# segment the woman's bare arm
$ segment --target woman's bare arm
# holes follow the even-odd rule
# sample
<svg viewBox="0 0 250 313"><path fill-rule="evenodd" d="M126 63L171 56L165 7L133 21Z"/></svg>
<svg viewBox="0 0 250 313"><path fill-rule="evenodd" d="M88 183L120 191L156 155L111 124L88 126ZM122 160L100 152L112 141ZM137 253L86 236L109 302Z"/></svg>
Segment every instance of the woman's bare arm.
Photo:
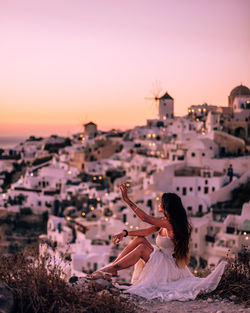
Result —
<svg viewBox="0 0 250 313"><path fill-rule="evenodd" d="M151 227L144 229L137 230L133 231L128 231L128 236L147 236L156 232L160 230L160 228L156 226L151 226Z"/></svg>
<svg viewBox="0 0 250 313"><path fill-rule="evenodd" d="M125 184L121 184L120 187L122 194L123 199L131 208L134 212L142 221L158 227L169 228L169 222L160 218L156 218L149 215L144 212L144 211L137 207L137 205L130 200L127 195L127 189Z"/></svg>

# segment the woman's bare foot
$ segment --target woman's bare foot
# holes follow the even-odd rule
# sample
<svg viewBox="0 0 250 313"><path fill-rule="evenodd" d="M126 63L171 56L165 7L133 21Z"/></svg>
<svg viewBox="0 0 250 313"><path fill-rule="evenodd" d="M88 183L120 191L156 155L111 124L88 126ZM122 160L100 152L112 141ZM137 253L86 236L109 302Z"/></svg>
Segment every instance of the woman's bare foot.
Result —
<svg viewBox="0 0 250 313"><path fill-rule="evenodd" d="M118 275L117 276L117 271L108 272L108 271L99 270L91 274L87 274L86 276L87 278L96 279L100 278L111 279L113 277L117 277Z"/></svg>

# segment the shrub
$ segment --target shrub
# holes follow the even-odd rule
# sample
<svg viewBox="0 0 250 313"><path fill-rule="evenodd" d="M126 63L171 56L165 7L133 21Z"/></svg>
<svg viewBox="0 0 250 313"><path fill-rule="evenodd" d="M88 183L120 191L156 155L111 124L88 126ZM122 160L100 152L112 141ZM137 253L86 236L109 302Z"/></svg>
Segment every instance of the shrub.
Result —
<svg viewBox="0 0 250 313"><path fill-rule="evenodd" d="M1 257L0 262L0 279L6 283L11 289L14 294L15 302L15 312L19 313L59 313L82 313L86 312L91 313L113 313L117 312L132 313L136 312L134 305L129 303L125 300L108 293L100 295L93 290L86 290L80 287L76 288L71 285L61 278L63 274L60 266L50 266L47 271L42 262L38 262L38 257L28 258L25 252L6 257Z"/></svg>
<svg viewBox="0 0 250 313"><path fill-rule="evenodd" d="M234 259L227 259L228 264L226 267L222 277L219 284L216 289L212 292L208 294L201 294L200 297L204 298L215 295L223 297L228 298L234 299L236 303L240 303L245 305L246 307L250 307L250 299L249 295L250 285L250 250L249 246L243 246L237 257ZM198 276L207 276L208 272L204 275L205 271Z"/></svg>

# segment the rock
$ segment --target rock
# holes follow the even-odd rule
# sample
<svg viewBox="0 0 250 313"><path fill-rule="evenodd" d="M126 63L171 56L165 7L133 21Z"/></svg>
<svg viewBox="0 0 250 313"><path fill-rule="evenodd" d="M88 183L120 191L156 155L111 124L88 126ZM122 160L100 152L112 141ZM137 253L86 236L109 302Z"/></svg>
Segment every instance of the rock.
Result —
<svg viewBox="0 0 250 313"><path fill-rule="evenodd" d="M0 281L0 312L3 313L10 313L13 311L14 305L14 298L13 294L11 290L4 282Z"/></svg>
<svg viewBox="0 0 250 313"><path fill-rule="evenodd" d="M212 303L213 301L213 299L209 298L207 300L208 303Z"/></svg>
<svg viewBox="0 0 250 313"><path fill-rule="evenodd" d="M221 310L217 310L219 311L216 311L216 313L223 313L225 312Z"/></svg>
<svg viewBox="0 0 250 313"><path fill-rule="evenodd" d="M69 278L69 283L74 283L78 281L78 277L77 276L73 276Z"/></svg>
<svg viewBox="0 0 250 313"><path fill-rule="evenodd" d="M237 298L237 296L233 295L232 294L229 298L231 299L229 300L235 301Z"/></svg>
<svg viewBox="0 0 250 313"><path fill-rule="evenodd" d="M120 295L120 290L116 288L112 288L114 287L110 288L109 289L109 290L111 294L116 296ZM126 296L125 294L124 296Z"/></svg>
<svg viewBox="0 0 250 313"><path fill-rule="evenodd" d="M111 288L113 287L112 282L109 281L105 279L101 278L100 279L92 280L88 280L88 288L94 290L98 292L99 291L100 291L104 289Z"/></svg>
<svg viewBox="0 0 250 313"><path fill-rule="evenodd" d="M98 292L98 296L99 295L101 296L110 295L110 292L107 290L102 290Z"/></svg>

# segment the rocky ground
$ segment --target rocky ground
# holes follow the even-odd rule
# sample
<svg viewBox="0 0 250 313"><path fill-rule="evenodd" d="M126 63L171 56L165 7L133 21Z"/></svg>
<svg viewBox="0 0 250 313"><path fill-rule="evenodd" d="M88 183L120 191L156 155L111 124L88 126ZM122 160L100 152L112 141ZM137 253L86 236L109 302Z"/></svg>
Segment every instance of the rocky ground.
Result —
<svg viewBox="0 0 250 313"><path fill-rule="evenodd" d="M100 279L91 280L84 278L79 278L74 276L70 278L68 284L73 288L80 288L81 293L84 291L97 294L101 296L110 295L125 304L132 304L133 310L129 310L125 312L130 312L134 311L140 313L228 313L250 313L250 308L246 308L242 305L236 304L237 299L233 296L229 299L223 299L218 296L211 296L210 298L204 299L199 298L195 300L182 302L178 301L164 302L159 299L150 300L134 295L132 295L126 292L127 286L121 285L110 280L99 278ZM11 289L4 283L0 281L0 313L12 313L16 312L17 308L14 302L14 295ZM108 307L103 311L108 312ZM121 311L118 313L125 313Z"/></svg>
<svg viewBox="0 0 250 313"><path fill-rule="evenodd" d="M138 306L143 312L148 313L199 313L227 313L225 312L232 313L246 313L250 312L250 308L244 308L244 306L235 304L231 301L219 299L211 299L203 300L199 299L199 300L188 301L186 302L174 301L162 303L158 300L152 300L148 301L142 300L138 302Z"/></svg>
<svg viewBox="0 0 250 313"><path fill-rule="evenodd" d="M114 284L110 281L102 279L92 280L87 280L84 278L80 278L72 284L78 286L83 286L87 288L92 285L96 291L101 294L104 293L110 293L125 299L129 301L129 302L133 302L138 309L138 312L147 313L191 313L195 312L204 313L250 313L250 308L246 308L242 305L234 303L235 299L231 297L233 299L223 299L217 296L211 297L205 300L201 299L183 302L179 301L164 302L159 299L151 300L147 300L144 298L126 293L126 286L123 286L116 283Z"/></svg>

